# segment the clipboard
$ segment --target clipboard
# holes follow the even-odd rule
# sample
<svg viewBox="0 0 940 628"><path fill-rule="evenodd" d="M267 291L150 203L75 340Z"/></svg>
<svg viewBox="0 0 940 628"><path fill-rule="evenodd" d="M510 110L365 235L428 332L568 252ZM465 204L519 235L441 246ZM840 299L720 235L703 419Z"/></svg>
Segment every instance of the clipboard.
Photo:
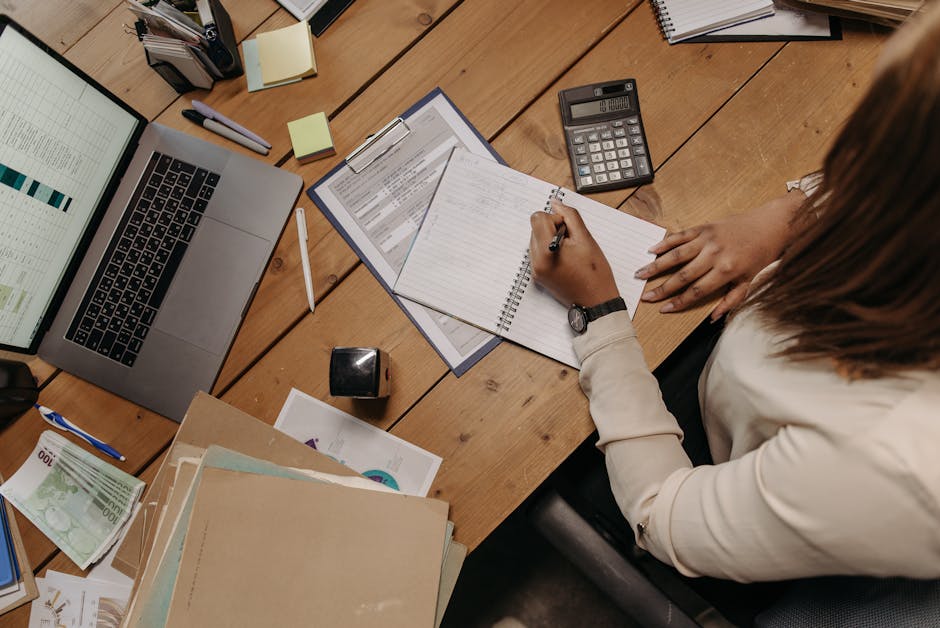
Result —
<svg viewBox="0 0 940 628"><path fill-rule="evenodd" d="M376 133L371 135L345 159L346 163L355 174L359 174L379 159L410 134L410 129L401 116L394 119Z"/></svg>
<svg viewBox="0 0 940 628"><path fill-rule="evenodd" d="M379 130L369 136L339 164L307 190L307 194L337 231L347 242L386 291L395 301L458 378L499 344L500 338L486 334L489 338L469 354L458 360L449 357L434 338L433 330L426 329L427 321L419 321L408 308L424 307L403 300L391 291L398 269L394 269L394 277L389 276L390 268L387 262L374 252L371 242L365 242L361 233L351 233L349 214L334 205L325 193L327 188L339 175L368 177L372 169L401 151L410 149L408 139L415 140L423 133L419 113L435 101L448 109L464 138L473 138L477 152L482 151L501 164L506 164L502 158L438 86L397 117L393 118ZM435 188L439 175L430 188Z"/></svg>

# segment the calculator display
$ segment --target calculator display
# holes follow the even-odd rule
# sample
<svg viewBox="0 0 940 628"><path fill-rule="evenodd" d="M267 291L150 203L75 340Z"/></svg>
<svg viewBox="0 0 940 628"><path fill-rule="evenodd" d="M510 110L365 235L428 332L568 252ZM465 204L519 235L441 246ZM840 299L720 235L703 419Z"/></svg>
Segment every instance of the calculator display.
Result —
<svg viewBox="0 0 940 628"><path fill-rule="evenodd" d="M574 104L570 106L572 119L579 119L607 113L632 111L632 106L629 98L625 97L616 97Z"/></svg>

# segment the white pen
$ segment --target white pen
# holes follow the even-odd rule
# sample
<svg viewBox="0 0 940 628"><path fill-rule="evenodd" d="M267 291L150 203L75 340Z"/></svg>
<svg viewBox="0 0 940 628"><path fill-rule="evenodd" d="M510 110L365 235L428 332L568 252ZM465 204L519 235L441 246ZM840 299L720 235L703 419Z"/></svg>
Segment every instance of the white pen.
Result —
<svg viewBox="0 0 940 628"><path fill-rule="evenodd" d="M305 213L303 207L296 207L296 213L298 236L301 255L301 261L307 298L310 311L314 313L315 307L315 299L314 295L311 270L307 246L308 238L306 226Z"/></svg>
<svg viewBox="0 0 940 628"><path fill-rule="evenodd" d="M207 117L193 109L187 109L182 112L185 117L195 123L217 134L233 141L249 149L262 155L267 155L269 150L257 142L241 134L218 122Z"/></svg>
<svg viewBox="0 0 940 628"><path fill-rule="evenodd" d="M229 127L239 133L257 142L266 148L270 149L272 145L261 137L215 110L200 101L193 99L191 104L195 110L208 118L215 120Z"/></svg>

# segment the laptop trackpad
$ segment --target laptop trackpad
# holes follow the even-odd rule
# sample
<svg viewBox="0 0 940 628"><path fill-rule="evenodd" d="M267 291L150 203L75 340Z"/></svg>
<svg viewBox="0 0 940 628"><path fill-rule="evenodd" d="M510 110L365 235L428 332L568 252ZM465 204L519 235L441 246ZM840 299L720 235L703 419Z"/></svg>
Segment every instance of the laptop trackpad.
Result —
<svg viewBox="0 0 940 628"><path fill-rule="evenodd" d="M184 341L200 347L214 354L225 354L231 339L240 322L242 313L262 270L270 244L263 239L209 218L204 218L185 255L155 322L155 327Z"/></svg>

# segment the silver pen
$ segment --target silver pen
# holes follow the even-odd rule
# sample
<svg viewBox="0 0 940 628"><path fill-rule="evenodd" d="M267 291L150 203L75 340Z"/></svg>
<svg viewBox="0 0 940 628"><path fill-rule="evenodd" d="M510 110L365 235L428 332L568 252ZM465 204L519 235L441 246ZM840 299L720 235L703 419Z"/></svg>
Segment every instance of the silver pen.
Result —
<svg viewBox="0 0 940 628"><path fill-rule="evenodd" d="M193 109L187 109L182 112L186 118L208 130L262 155L267 155L270 150L257 142L216 121L209 118Z"/></svg>

